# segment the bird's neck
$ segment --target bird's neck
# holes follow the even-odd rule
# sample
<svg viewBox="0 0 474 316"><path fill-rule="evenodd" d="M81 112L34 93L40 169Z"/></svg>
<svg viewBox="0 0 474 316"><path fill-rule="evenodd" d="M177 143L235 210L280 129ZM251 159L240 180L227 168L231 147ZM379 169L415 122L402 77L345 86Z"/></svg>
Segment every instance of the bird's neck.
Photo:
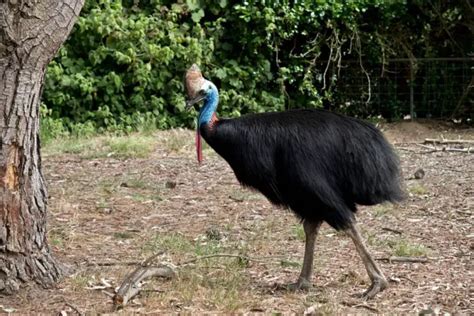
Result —
<svg viewBox="0 0 474 316"><path fill-rule="evenodd" d="M213 125L217 119L215 112L216 111L219 99L219 95L216 87L213 84L211 91L211 92L208 96L202 108L201 108L198 120L198 127L200 127L207 124L208 125Z"/></svg>

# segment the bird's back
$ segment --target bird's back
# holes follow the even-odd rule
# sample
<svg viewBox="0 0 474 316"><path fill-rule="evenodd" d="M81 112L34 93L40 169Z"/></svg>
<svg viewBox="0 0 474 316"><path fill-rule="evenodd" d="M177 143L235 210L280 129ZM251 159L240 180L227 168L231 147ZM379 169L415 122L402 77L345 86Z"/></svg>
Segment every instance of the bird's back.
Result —
<svg viewBox="0 0 474 316"><path fill-rule="evenodd" d="M289 207L301 217L316 220L324 220L337 229L345 227L348 222L352 220L357 204L371 205L387 201L398 201L404 196L400 188L398 160L391 147L377 129L369 123L322 110L294 110L290 111L250 115L239 118L218 121L213 128L201 127L201 133L210 146L229 163L240 182L261 192L273 203Z"/></svg>

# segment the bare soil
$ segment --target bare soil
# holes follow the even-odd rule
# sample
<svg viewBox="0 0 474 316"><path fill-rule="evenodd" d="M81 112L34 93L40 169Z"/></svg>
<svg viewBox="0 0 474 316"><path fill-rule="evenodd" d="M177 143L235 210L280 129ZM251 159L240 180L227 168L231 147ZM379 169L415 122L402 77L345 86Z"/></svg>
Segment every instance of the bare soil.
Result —
<svg viewBox="0 0 474 316"><path fill-rule="evenodd" d="M228 165L208 148L204 153L205 159L202 165L197 164L193 148L194 136L192 131L157 132L155 150L145 158L118 159L113 157L85 158L79 154L49 153L46 148L43 166L49 189L49 241L57 258L70 272L54 289L24 288L14 296L0 297L0 312L15 311L21 313L105 313L234 312L312 312L317 314L442 312L474 314L473 279L473 264L474 154L451 152L426 153L426 149L416 145L428 137L474 139L473 128L456 129L449 124L428 122L420 123L403 122L381 126L389 140L394 143L400 156L409 198L401 204L360 207L358 218L368 245L376 259L398 256L428 259L417 263L378 261L390 282L389 288L366 303L354 295L365 291L369 284L365 270L349 238L324 224L318 237L312 288L309 292L289 292L278 286L294 281L299 274L304 248L301 226L290 211L276 208L257 193L241 188ZM178 276L173 280L154 279L144 284L142 293L122 310L114 311L110 295L137 263L159 251L165 252L158 260L176 264L198 256L223 253L247 256L251 260L239 260L235 258L216 258L199 261L178 269ZM413 175L421 167L426 175L421 179L414 179Z"/></svg>

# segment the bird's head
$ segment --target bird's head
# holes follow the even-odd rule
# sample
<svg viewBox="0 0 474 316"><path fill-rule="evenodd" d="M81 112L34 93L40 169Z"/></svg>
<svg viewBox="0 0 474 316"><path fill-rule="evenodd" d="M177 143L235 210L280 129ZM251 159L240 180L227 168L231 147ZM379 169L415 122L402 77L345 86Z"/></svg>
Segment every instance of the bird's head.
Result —
<svg viewBox="0 0 474 316"><path fill-rule="evenodd" d="M200 132L200 127L207 124L212 128L217 119L215 113L219 100L219 94L215 85L210 81L204 78L199 68L196 64L193 64L187 71L185 75L186 101L186 108L188 110L194 106L199 113L197 123L196 146L198 161L202 162L202 152ZM204 104L200 109L197 105L200 101L204 101Z"/></svg>
<svg viewBox="0 0 474 316"><path fill-rule="evenodd" d="M196 106L199 102L204 101L206 105L207 101L212 101L217 98L218 94L216 86L210 81L204 79L201 86L200 86L198 90L193 96L188 98L186 101L186 109L190 109L191 107ZM198 109L198 107L195 108Z"/></svg>
<svg viewBox="0 0 474 316"><path fill-rule="evenodd" d="M201 72L199 68L196 64L193 64L186 73L185 78L185 85L187 94L186 107L188 110L195 105L196 110L200 109L196 105L201 101L205 101L205 105L208 103L217 103L218 99L218 92L216 87L211 81L207 80L203 77Z"/></svg>

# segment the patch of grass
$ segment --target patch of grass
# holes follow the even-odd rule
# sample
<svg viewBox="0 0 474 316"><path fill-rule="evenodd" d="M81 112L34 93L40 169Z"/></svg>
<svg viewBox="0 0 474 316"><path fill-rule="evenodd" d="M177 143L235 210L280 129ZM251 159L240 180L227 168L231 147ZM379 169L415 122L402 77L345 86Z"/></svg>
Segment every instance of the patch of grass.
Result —
<svg viewBox="0 0 474 316"><path fill-rule="evenodd" d="M248 299L242 295L249 286L250 281L246 274L242 271L243 267L237 258L214 258L206 260L197 261L195 265L181 268L179 277L172 280L171 287L176 290L168 295L173 295L173 299L188 305L193 305L196 301L200 301L209 308L220 310L233 311L247 305Z"/></svg>
<svg viewBox="0 0 474 316"><path fill-rule="evenodd" d="M224 310L233 311L238 309L246 305L246 301L242 298L241 294L243 289L249 285L249 281L242 272L239 266L231 262L225 266L221 273L206 279L205 280L204 286L211 289L207 301L212 305Z"/></svg>
<svg viewBox="0 0 474 316"><path fill-rule="evenodd" d="M371 234L367 234L366 241L366 243L370 246L377 246L381 244L381 242L377 236L377 234L375 233L369 233Z"/></svg>
<svg viewBox="0 0 474 316"><path fill-rule="evenodd" d="M77 155L85 159L89 159L111 157L120 159L135 158L146 158L152 153L156 144L155 138L151 136L141 135L136 134L134 135L118 137L114 136L80 137L66 137L62 139L57 139L48 143L43 149L45 153L51 155L70 154Z"/></svg>
<svg viewBox="0 0 474 316"><path fill-rule="evenodd" d="M248 265L247 261L232 257L217 257L198 260L191 265L181 266L178 277L172 279L170 286L173 290L160 295L160 300L176 302L186 305L194 305L199 302L210 309L233 311L246 306L250 299L242 296L245 292L250 282L249 277L243 271ZM143 249L148 252L157 252L161 250L173 256L189 259L201 256L240 251L239 247L234 244L226 245L224 239L211 239L204 234L194 240L190 240L181 234L161 233L152 238ZM232 250L226 251L225 246Z"/></svg>
<svg viewBox="0 0 474 316"><path fill-rule="evenodd" d="M113 234L114 238L119 239L132 239L134 237L132 233L128 232L124 232L126 231L122 232L116 232Z"/></svg>
<svg viewBox="0 0 474 316"><path fill-rule="evenodd" d="M153 151L156 142L154 138L150 136L136 135L121 137L114 137L105 139L104 144L106 148L111 151L106 156L112 156L116 158L145 158L149 156Z"/></svg>
<svg viewBox="0 0 474 316"><path fill-rule="evenodd" d="M383 217L389 214L393 209L393 205L389 204L378 204L372 208L372 211L374 215L376 218L381 217Z"/></svg>
<svg viewBox="0 0 474 316"><path fill-rule="evenodd" d="M179 152L183 150L186 146L191 144L191 140L187 137L191 135L184 134L179 132L179 130L171 130L168 135L164 139L164 144L168 151L175 152Z"/></svg>
<svg viewBox="0 0 474 316"><path fill-rule="evenodd" d="M292 235L297 239L301 241L305 241L306 240L305 235L304 229L302 224L297 224L293 226L292 227L291 232L292 230Z"/></svg>
<svg viewBox="0 0 474 316"><path fill-rule="evenodd" d="M163 201L163 197L159 194L155 193L156 194L152 194L148 196L151 199L160 202L158 201Z"/></svg>
<svg viewBox="0 0 474 316"><path fill-rule="evenodd" d="M103 179L98 182L97 186L98 192L99 190L102 194L106 194L108 195L112 194L116 191L117 187L117 184L111 180L109 179ZM105 200L101 199L101 201L99 201L101 207L102 207L106 206L107 202Z"/></svg>
<svg viewBox="0 0 474 316"><path fill-rule="evenodd" d="M139 202L143 202L149 199L148 198L148 197L142 194L134 193L131 197L133 201Z"/></svg>
<svg viewBox="0 0 474 316"><path fill-rule="evenodd" d="M402 239L395 241L391 246L393 253L395 256L408 257L416 257L427 256L430 252L428 248L421 244L413 243L403 239Z"/></svg>
<svg viewBox="0 0 474 316"><path fill-rule="evenodd" d="M222 248L221 243L217 240L210 240L203 242L199 242L195 244L195 248L194 251L195 255L200 256L210 255L215 254L221 252Z"/></svg>
<svg viewBox="0 0 474 316"><path fill-rule="evenodd" d="M146 189L150 187L149 185L144 179L140 178L128 178L124 183L123 181L123 186L125 186L131 188L142 189Z"/></svg>
<svg viewBox="0 0 474 316"><path fill-rule="evenodd" d="M294 261L288 260L282 260L281 259L280 264L282 267L295 268L300 268L302 267L302 263Z"/></svg>
<svg viewBox="0 0 474 316"><path fill-rule="evenodd" d="M99 145L97 139L80 138L72 137L66 137L61 139L57 139L48 143L43 147L43 151L48 155L72 154L81 156L90 154L96 151Z"/></svg>
<svg viewBox="0 0 474 316"><path fill-rule="evenodd" d="M243 201L251 201L260 200L264 199L262 195L253 191L239 188L240 189L233 190L233 192L228 196L232 199L236 201L242 202Z"/></svg>
<svg viewBox="0 0 474 316"><path fill-rule="evenodd" d="M71 286L74 292L75 291L82 290L89 285L88 284L88 283L90 279L88 276L80 274L76 274L70 277Z"/></svg>
<svg viewBox="0 0 474 316"><path fill-rule="evenodd" d="M148 242L144 246L143 250L146 252L156 253L160 251L165 251L171 253L177 254L181 254L194 253L194 246L190 240L186 239L183 235L176 233L170 234L159 234L154 237Z"/></svg>
<svg viewBox="0 0 474 316"><path fill-rule="evenodd" d="M56 228L58 229L53 229L49 231L48 238L50 244L57 247L63 247L65 242L67 238L67 235L64 229L60 228Z"/></svg>
<svg viewBox="0 0 474 316"><path fill-rule="evenodd" d="M158 234L147 243L144 245L144 251L151 252L165 251L169 253L176 254L186 255L190 257L203 256L215 254L223 252L222 245L219 240L207 240L207 237L203 240L191 241L182 235L176 233L174 234Z"/></svg>
<svg viewBox="0 0 474 316"><path fill-rule="evenodd" d="M415 195L424 195L428 193L428 189L421 184L417 183L408 188L409 192Z"/></svg>

